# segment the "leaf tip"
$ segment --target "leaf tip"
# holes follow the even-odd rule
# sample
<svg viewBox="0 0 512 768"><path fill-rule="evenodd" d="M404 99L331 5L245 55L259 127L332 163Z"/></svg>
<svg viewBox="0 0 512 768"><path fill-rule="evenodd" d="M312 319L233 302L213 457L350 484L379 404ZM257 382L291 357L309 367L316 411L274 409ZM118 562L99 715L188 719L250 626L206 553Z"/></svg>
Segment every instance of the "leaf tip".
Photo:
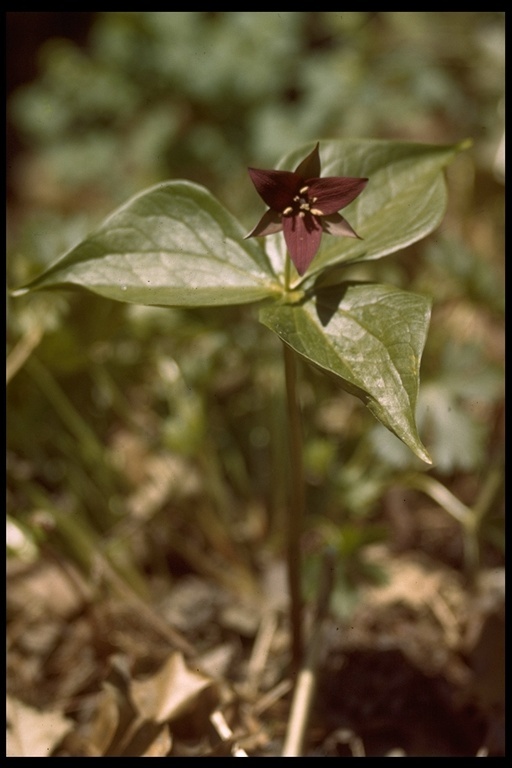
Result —
<svg viewBox="0 0 512 768"><path fill-rule="evenodd" d="M426 449L422 446L421 445L421 449L415 452L418 457L419 458L424 462L429 465L433 466L433 461L430 455Z"/></svg>
<svg viewBox="0 0 512 768"><path fill-rule="evenodd" d="M9 295L14 298L20 297L25 295L31 291L28 287L22 287L18 288L9 290Z"/></svg>

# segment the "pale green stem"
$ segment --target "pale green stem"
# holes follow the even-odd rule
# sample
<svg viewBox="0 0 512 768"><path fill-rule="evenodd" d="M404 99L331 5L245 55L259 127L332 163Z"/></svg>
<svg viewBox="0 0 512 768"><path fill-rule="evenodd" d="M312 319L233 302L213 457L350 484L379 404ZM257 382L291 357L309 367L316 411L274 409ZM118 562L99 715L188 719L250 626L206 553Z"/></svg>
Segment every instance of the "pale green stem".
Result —
<svg viewBox="0 0 512 768"><path fill-rule="evenodd" d="M465 528L470 529L474 523L474 514L472 510L458 499L448 488L431 476L417 473L409 475L404 478L406 484L423 492L435 501L443 508L458 522Z"/></svg>
<svg viewBox="0 0 512 768"><path fill-rule="evenodd" d="M285 261L285 274L284 272L285 288L286 292L290 292L291 270L291 260L289 254L287 253Z"/></svg>
<svg viewBox="0 0 512 768"><path fill-rule="evenodd" d="M427 475L417 473L407 477L406 484L410 487L418 489L434 500L460 524L462 532L464 552L465 569L468 576L477 572L479 556L477 533L477 521L473 510L460 501L450 490L437 480Z"/></svg>
<svg viewBox="0 0 512 768"><path fill-rule="evenodd" d="M464 504L440 482L430 476L417 473L404 477L404 483L423 492L435 501L451 515L461 526L463 535L465 567L468 578L473 579L477 572L479 565L479 531L483 518L487 512L500 488L502 480L502 474L499 467L489 474L480 496L475 505L471 508Z"/></svg>

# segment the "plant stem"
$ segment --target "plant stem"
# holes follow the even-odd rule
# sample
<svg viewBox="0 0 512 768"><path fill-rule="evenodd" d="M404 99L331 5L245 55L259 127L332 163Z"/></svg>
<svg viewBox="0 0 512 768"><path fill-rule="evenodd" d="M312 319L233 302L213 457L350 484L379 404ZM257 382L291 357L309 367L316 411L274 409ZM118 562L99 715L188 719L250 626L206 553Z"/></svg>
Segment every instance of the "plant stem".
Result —
<svg viewBox="0 0 512 768"><path fill-rule="evenodd" d="M305 514L305 491L301 418L300 406L297 391L297 355L287 344L283 343L283 352L288 422L288 443L290 460L288 482L290 493L287 508L287 561L290 604L290 625L292 640L292 672L297 675L302 664L303 650L302 630L301 553L300 544ZM290 292L291 274L291 261L289 253L286 254L284 279L286 292Z"/></svg>
<svg viewBox="0 0 512 768"><path fill-rule="evenodd" d="M288 442L290 454L290 499L287 509L287 545L288 583L290 594L290 619L292 639L292 669L297 673L302 663L302 607L301 584L301 557L300 544L305 508L304 481L304 470L302 456L302 433L300 409L297 391L297 361L295 352L285 343L283 346L286 389L286 404L288 416Z"/></svg>
<svg viewBox="0 0 512 768"><path fill-rule="evenodd" d="M284 275L285 291L288 292L290 291L291 273L291 261L288 251L285 260L285 268Z"/></svg>
<svg viewBox="0 0 512 768"><path fill-rule="evenodd" d="M302 446L301 418L296 386L297 378L296 353L287 345L283 344L288 422L289 430L290 470L289 480L290 490L290 498L287 510L287 558L290 601L290 618L292 638L292 667L296 673L301 666L303 646L302 639L301 559L300 542L302 532L305 508L304 478Z"/></svg>

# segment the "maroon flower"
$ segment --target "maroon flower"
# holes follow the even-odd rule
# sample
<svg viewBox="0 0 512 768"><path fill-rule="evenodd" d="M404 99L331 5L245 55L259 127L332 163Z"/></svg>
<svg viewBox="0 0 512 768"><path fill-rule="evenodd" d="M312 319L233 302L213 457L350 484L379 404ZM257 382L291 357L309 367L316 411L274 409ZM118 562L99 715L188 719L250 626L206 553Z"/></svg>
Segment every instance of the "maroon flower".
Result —
<svg viewBox="0 0 512 768"><path fill-rule="evenodd" d="M363 190L367 183L367 178L335 177L319 178L321 171L318 142L314 149L299 165L293 173L289 171L249 169L249 173L259 195L269 207L257 225L246 237L260 237L283 231L289 254L299 274L303 275L318 251L323 231L333 235L359 238L348 222L337 212L355 199Z"/></svg>

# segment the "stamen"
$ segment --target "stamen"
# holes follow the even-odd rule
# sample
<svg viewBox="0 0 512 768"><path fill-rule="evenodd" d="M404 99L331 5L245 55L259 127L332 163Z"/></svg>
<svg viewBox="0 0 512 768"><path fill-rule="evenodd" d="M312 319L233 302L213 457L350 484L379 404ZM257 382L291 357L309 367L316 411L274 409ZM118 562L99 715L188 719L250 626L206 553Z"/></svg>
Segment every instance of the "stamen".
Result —
<svg viewBox="0 0 512 768"><path fill-rule="evenodd" d="M312 215L317 216L322 216L325 214L319 209L315 208L311 208L310 211Z"/></svg>
<svg viewBox="0 0 512 768"><path fill-rule="evenodd" d="M301 195L305 195L307 192L309 188L308 186L305 186L299 190L299 192Z"/></svg>
<svg viewBox="0 0 512 768"><path fill-rule="evenodd" d="M293 214L293 208L290 206L289 206L285 208L282 213L284 215L290 215L292 212Z"/></svg>

